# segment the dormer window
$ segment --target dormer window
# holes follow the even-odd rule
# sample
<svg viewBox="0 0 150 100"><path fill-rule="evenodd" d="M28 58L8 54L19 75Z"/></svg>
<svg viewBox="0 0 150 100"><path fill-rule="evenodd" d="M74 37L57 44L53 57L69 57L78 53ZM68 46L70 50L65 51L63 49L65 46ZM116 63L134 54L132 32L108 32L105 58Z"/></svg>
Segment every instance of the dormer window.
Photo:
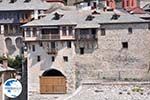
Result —
<svg viewBox="0 0 150 100"><path fill-rule="evenodd" d="M10 3L14 3L18 0L10 0L9 4Z"/></svg>
<svg viewBox="0 0 150 100"><path fill-rule="evenodd" d="M111 20L119 20L117 19L121 16L117 14L113 14L111 18Z"/></svg>
<svg viewBox="0 0 150 100"><path fill-rule="evenodd" d="M23 2L27 3L31 1L32 0L26 0Z"/></svg>
<svg viewBox="0 0 150 100"><path fill-rule="evenodd" d="M54 20L59 20L62 16L63 18L63 15L56 12L57 13L54 13L53 21Z"/></svg>
<svg viewBox="0 0 150 100"><path fill-rule="evenodd" d="M88 15L86 19L86 21L92 21L95 17L91 15Z"/></svg>
<svg viewBox="0 0 150 100"><path fill-rule="evenodd" d="M92 14L101 14L99 12L95 11L93 11Z"/></svg>

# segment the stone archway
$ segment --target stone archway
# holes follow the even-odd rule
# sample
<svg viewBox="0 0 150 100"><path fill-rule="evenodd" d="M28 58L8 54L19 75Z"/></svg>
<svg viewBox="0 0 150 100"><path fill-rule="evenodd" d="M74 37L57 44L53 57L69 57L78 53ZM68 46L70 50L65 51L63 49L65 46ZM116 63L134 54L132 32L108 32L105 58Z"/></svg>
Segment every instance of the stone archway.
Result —
<svg viewBox="0 0 150 100"><path fill-rule="evenodd" d="M66 88L67 90L66 85L66 77L59 71L55 69L52 69L45 71L40 78L40 93L45 94L53 94L62 93L66 93Z"/></svg>
<svg viewBox="0 0 150 100"><path fill-rule="evenodd" d="M14 47L12 39L8 37L8 38L5 39L6 49L7 47L8 53L9 55L10 53L10 55L14 53L16 50L15 45Z"/></svg>
<svg viewBox="0 0 150 100"><path fill-rule="evenodd" d="M17 37L15 40L16 46L17 48L21 49L23 46L23 41L21 37Z"/></svg>

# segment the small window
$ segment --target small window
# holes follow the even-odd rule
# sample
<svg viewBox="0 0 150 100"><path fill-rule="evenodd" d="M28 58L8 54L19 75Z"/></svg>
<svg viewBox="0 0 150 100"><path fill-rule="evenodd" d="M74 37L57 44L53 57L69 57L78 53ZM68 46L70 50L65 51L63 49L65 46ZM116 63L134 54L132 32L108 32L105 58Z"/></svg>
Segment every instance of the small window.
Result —
<svg viewBox="0 0 150 100"><path fill-rule="evenodd" d="M39 56L37 56L37 62L40 62L41 61L41 57Z"/></svg>
<svg viewBox="0 0 150 100"><path fill-rule="evenodd" d="M41 42L39 44L41 48L43 45L43 43Z"/></svg>
<svg viewBox="0 0 150 100"><path fill-rule="evenodd" d="M55 42L51 42L51 48L54 49L56 48L56 46Z"/></svg>
<svg viewBox="0 0 150 100"><path fill-rule="evenodd" d="M86 21L92 21L95 17L91 15L88 15L86 19Z"/></svg>
<svg viewBox="0 0 150 100"><path fill-rule="evenodd" d="M123 48L127 49L128 47L128 42L122 42L122 48Z"/></svg>
<svg viewBox="0 0 150 100"><path fill-rule="evenodd" d="M106 34L105 28L101 28L101 36L105 36Z"/></svg>
<svg viewBox="0 0 150 100"><path fill-rule="evenodd" d="M128 28L128 32L130 35L133 31L132 28Z"/></svg>
<svg viewBox="0 0 150 100"><path fill-rule="evenodd" d="M53 55L52 57L52 62L56 61L55 60L55 57Z"/></svg>
<svg viewBox="0 0 150 100"><path fill-rule="evenodd" d="M35 49L35 45L32 45L32 50L34 53Z"/></svg>
<svg viewBox="0 0 150 100"><path fill-rule="evenodd" d="M80 54L83 55L84 53L84 48L80 48Z"/></svg>
<svg viewBox="0 0 150 100"><path fill-rule="evenodd" d="M31 1L32 0L26 0L23 2L27 3Z"/></svg>
<svg viewBox="0 0 150 100"><path fill-rule="evenodd" d="M150 24L148 24L148 28L150 31Z"/></svg>
<svg viewBox="0 0 150 100"><path fill-rule="evenodd" d="M18 0L10 0L9 4L10 3L14 3Z"/></svg>
<svg viewBox="0 0 150 100"><path fill-rule="evenodd" d="M71 48L71 41L68 41L67 44L67 48Z"/></svg>
<svg viewBox="0 0 150 100"><path fill-rule="evenodd" d="M68 58L69 57L65 56L63 58L65 62L68 62Z"/></svg>

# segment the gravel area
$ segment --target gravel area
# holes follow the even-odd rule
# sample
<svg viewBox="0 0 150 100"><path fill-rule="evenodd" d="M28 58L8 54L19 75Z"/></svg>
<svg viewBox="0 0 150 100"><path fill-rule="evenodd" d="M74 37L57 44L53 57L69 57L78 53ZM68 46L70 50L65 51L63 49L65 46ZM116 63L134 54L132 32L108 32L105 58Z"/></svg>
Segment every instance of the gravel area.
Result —
<svg viewBox="0 0 150 100"><path fill-rule="evenodd" d="M77 91L72 94L57 94L59 95L51 94L42 94L42 95L35 93L37 94L31 93L30 96L29 100L150 100L150 83L139 84L138 82L130 83L129 82L125 83L120 83L122 84L108 82L100 84L94 83L90 83L91 81L90 82L86 84L82 84L77 90Z"/></svg>
<svg viewBox="0 0 150 100"><path fill-rule="evenodd" d="M128 85L83 85L81 89L78 93L74 94L73 96L66 99L64 100L150 100L150 87L148 86L144 86Z"/></svg>

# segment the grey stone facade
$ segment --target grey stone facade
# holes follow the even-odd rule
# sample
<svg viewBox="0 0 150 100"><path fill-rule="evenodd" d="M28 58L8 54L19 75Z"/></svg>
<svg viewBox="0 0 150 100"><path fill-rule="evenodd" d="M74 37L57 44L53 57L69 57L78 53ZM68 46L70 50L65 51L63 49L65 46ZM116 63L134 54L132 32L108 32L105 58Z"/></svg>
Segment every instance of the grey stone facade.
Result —
<svg viewBox="0 0 150 100"><path fill-rule="evenodd" d="M93 79L97 80L101 79L114 80L148 80L150 79L148 69L149 71L149 57L150 53L149 51L149 47L148 47L150 42L148 38L150 33L148 29L147 30L148 25L146 24L107 24L100 26L106 29L106 34L105 36L101 36L101 32L99 30L98 35L98 46L96 47L92 53L83 55L77 55L76 58L77 67L76 67L78 82L82 80L88 80ZM123 48L122 45L123 41L128 43L128 48ZM128 28L132 26L133 32L134 33L128 33Z"/></svg>
<svg viewBox="0 0 150 100"><path fill-rule="evenodd" d="M33 21L22 26L25 30L25 36L24 40L28 48L27 54L28 66L28 81L29 99L32 98L33 94L40 94L40 76L43 76L43 73L51 69L55 69L59 71L66 77L67 87L67 93L72 93L81 85L82 81L90 80L119 81L146 81L150 80L150 76L149 72L150 68L150 51L149 47L150 41L149 39L150 35L150 31L148 27L148 22L128 13L117 10L113 11L99 11L92 12L91 10L87 11L77 10L67 10L69 11L61 10L56 10L42 19ZM57 54L49 54L47 50L52 49L52 45L55 41L55 47ZM66 44L71 41L71 48ZM66 62L64 57L68 57ZM51 37L55 35L59 37ZM52 61L54 57L56 61ZM72 27L70 32L69 27ZM36 31L32 32L34 28ZM46 32L43 30L47 30Z"/></svg>
<svg viewBox="0 0 150 100"><path fill-rule="evenodd" d="M32 93L39 93L40 87L39 78L46 70L51 69L56 69L63 73L67 80L67 93L71 93L80 85L82 81L89 80L111 80L115 81L119 80L126 81L146 81L150 79L149 72L149 61L150 57L149 42L150 44L149 36L150 36L147 23L124 23L120 24L101 24L99 29L97 29L97 40L93 40L73 41L71 42L72 48L67 48L67 41L56 41L56 47L58 51L57 55L55 57L55 62L52 62L52 55L47 55L47 45L49 45L52 43L49 41L42 41L42 47L39 42L27 42L29 51L28 52L28 75L29 91L32 95ZM101 28L105 28L106 32L104 36L101 35ZM80 47L85 48L83 56L80 53ZM68 62L64 62L63 56L68 56ZM41 56L41 61L37 63L37 56ZM124 48L123 45L124 42L128 43L128 47ZM132 33L129 33L127 29L132 28ZM35 45L35 52L32 51L32 46Z"/></svg>

